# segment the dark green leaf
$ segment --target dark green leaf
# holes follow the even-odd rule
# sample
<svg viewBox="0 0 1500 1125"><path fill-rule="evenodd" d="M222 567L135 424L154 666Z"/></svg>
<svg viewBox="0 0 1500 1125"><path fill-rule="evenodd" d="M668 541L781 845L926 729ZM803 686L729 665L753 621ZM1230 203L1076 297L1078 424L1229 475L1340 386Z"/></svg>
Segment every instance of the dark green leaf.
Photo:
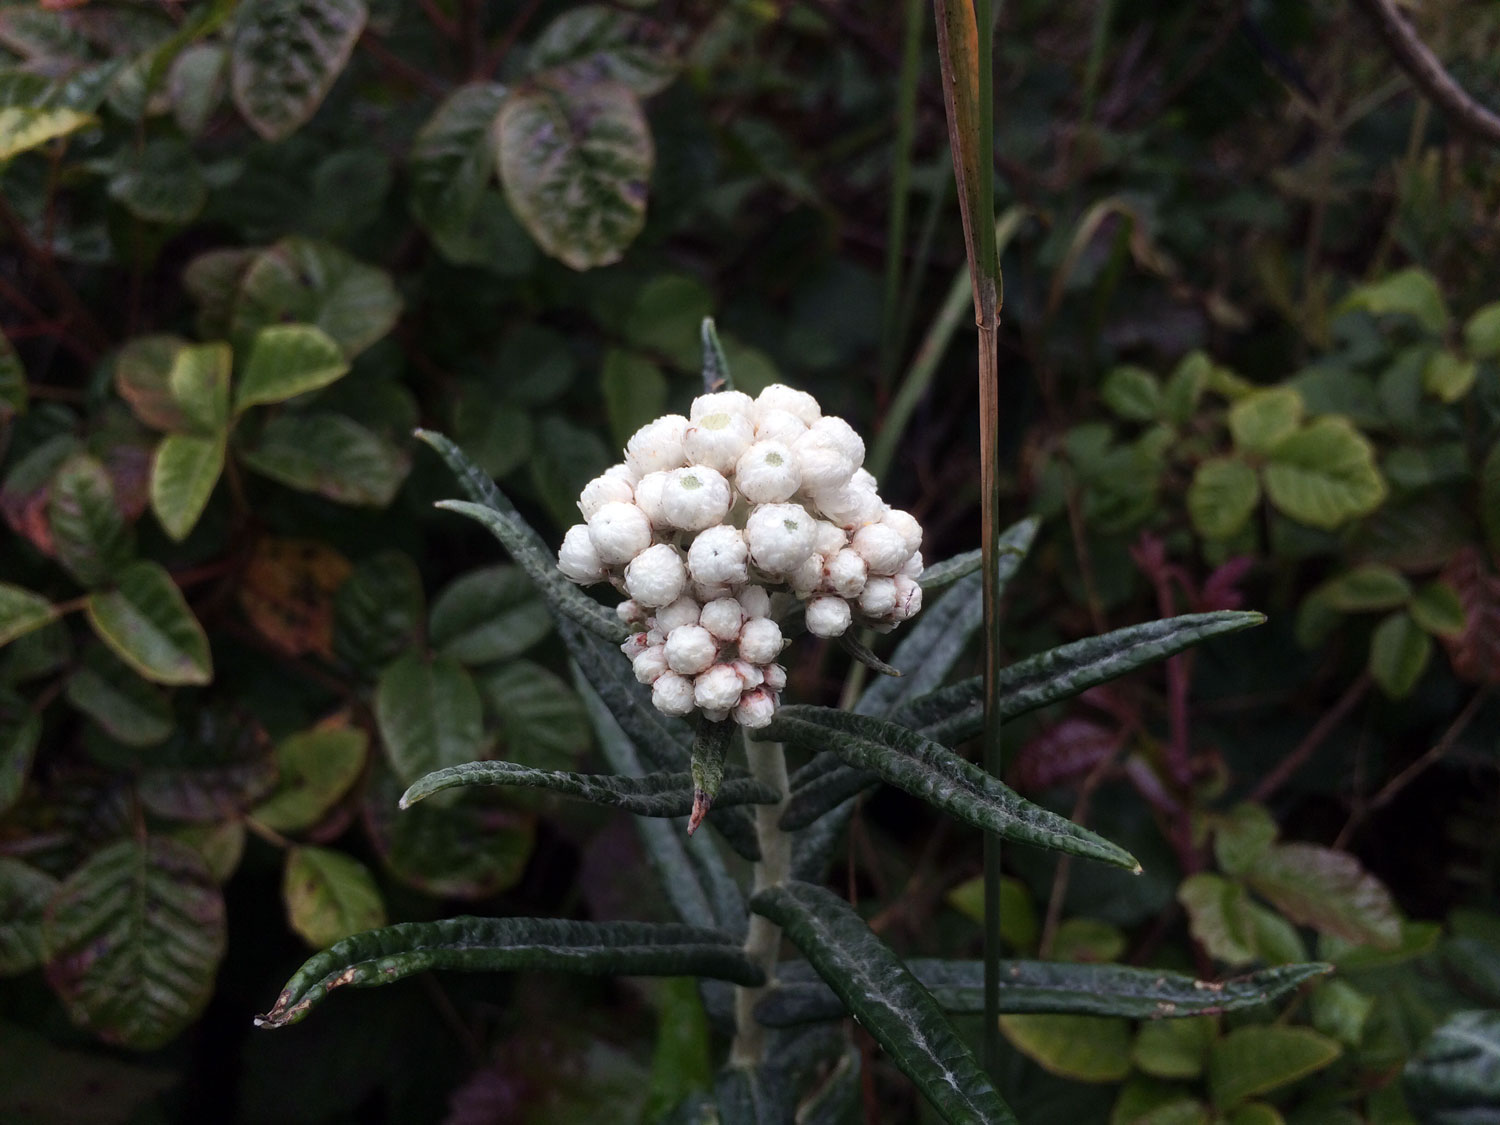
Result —
<svg viewBox="0 0 1500 1125"><path fill-rule="evenodd" d="M1405 604L1412 596L1412 585L1400 572L1389 566L1377 563L1366 563L1338 575L1319 586L1312 596L1321 598L1329 605L1342 613L1356 613L1396 608Z"/></svg>
<svg viewBox="0 0 1500 1125"><path fill-rule="evenodd" d="M846 902L822 888L793 881L763 891L752 900L751 909L778 924L863 1027L886 1051L894 1063L913 1081L946 1121L957 1122L1014 1122L1014 1118L932 996Z"/></svg>
<svg viewBox="0 0 1500 1125"><path fill-rule="evenodd" d="M425 605L421 573L411 557L400 551L387 549L361 559L347 579L339 586L334 599L334 652L351 666L365 671L381 667L419 641Z"/></svg>
<svg viewBox="0 0 1500 1125"><path fill-rule="evenodd" d="M578 498L584 486L608 467L610 456L602 440L595 434L560 417L549 415L541 420L536 432L536 445L529 465L531 479L536 492L557 525L565 527L578 521Z"/></svg>
<svg viewBox="0 0 1500 1125"><path fill-rule="evenodd" d="M435 922L404 923L350 937L308 960L290 980L270 1012L256 1020L258 1026L279 1027L298 1022L336 987L377 987L419 972L435 969L494 972L533 969L603 974L663 976L703 976L755 987L765 978L745 957L736 939L719 931L682 925L629 922L594 923L557 919L459 917Z"/></svg>
<svg viewBox="0 0 1500 1125"><path fill-rule="evenodd" d="M390 763L403 783L409 784L426 774L482 757L485 749L482 707L479 693L468 671L454 659L442 656L429 661L417 652L407 652L385 669L377 685L374 704L379 731Z"/></svg>
<svg viewBox="0 0 1500 1125"><path fill-rule="evenodd" d="M1350 854L1309 843L1274 844L1261 855L1247 875L1250 885L1293 921L1354 942L1392 949L1401 941L1401 920L1389 891Z"/></svg>
<svg viewBox="0 0 1500 1125"><path fill-rule="evenodd" d="M234 409L237 413L255 405L275 403L327 386L345 375L350 367L338 343L319 328L306 324L274 324L260 329L255 335L237 390Z"/></svg>
<svg viewBox="0 0 1500 1125"><path fill-rule="evenodd" d="M571 766L589 745L589 725L580 700L565 681L541 666L520 659L479 672L477 682L485 703L499 721L502 741L501 755L510 762L545 769Z"/></svg>
<svg viewBox="0 0 1500 1125"><path fill-rule="evenodd" d="M1368 667L1371 676L1386 694L1395 700L1406 697L1416 685L1430 660L1433 644L1431 636L1419 626L1410 613L1400 610L1386 617L1376 628L1371 638Z"/></svg>
<svg viewBox="0 0 1500 1125"><path fill-rule="evenodd" d="M116 354L114 364L114 384L117 391L129 404L134 414L147 425L160 430L173 431L185 428L190 422L171 387L171 376L178 354L188 344L180 337L162 334L155 334L132 338Z"/></svg>
<svg viewBox="0 0 1500 1125"><path fill-rule="evenodd" d="M126 839L94 854L63 883L48 908L44 925L48 980L75 1021L110 1042L138 1049L153 1049L166 1044L198 1016L209 999L227 938L223 898L198 854L177 842L155 836L143 842Z"/></svg>
<svg viewBox="0 0 1500 1125"><path fill-rule="evenodd" d="M71 704L88 715L115 739L131 746L148 746L163 742L173 730L175 722L170 702L162 693L101 647L95 646L85 652L83 660L68 680L66 697Z"/></svg>
<svg viewBox="0 0 1500 1125"><path fill-rule="evenodd" d="M58 559L83 586L96 587L110 581L135 553L134 530L127 525L116 500L113 484L104 463L91 456L80 454L65 461L52 479L48 512L53 547Z"/></svg>
<svg viewBox="0 0 1500 1125"><path fill-rule="evenodd" d="M0 977L27 972L43 963L45 959L42 928L44 909L58 888L58 881L49 875L16 859L0 855Z"/></svg>
<svg viewBox="0 0 1500 1125"><path fill-rule="evenodd" d="M690 835L696 829L708 812L716 798L723 783L725 761L731 742L739 729L733 722L700 720L691 751L690 772L694 796L688 830Z"/></svg>
<svg viewBox="0 0 1500 1125"><path fill-rule="evenodd" d="M303 412L280 414L266 422L256 447L239 451L244 465L293 489L321 494L340 503L384 507L390 503L411 466L405 453L360 424L341 414Z"/></svg>
<svg viewBox="0 0 1500 1125"><path fill-rule="evenodd" d="M1493 1118L1494 1107L1500 1102L1500 1011L1464 1011L1453 1014L1434 1031L1417 1054L1407 1064L1402 1077L1409 1102L1427 1109L1425 1120L1435 1125L1477 1125Z"/></svg>
<svg viewBox="0 0 1500 1125"><path fill-rule="evenodd" d="M1279 830L1274 819L1264 806L1248 802L1242 802L1213 820L1215 858L1220 868L1229 875L1241 875L1252 869L1255 863L1275 840Z"/></svg>
<svg viewBox="0 0 1500 1125"><path fill-rule="evenodd" d="M1216 1021L1211 1017L1186 1018L1143 1023L1131 1048L1131 1057L1137 1068L1156 1077L1172 1079L1196 1079L1202 1074L1206 1064L1209 1047L1217 1035Z"/></svg>
<svg viewBox="0 0 1500 1125"><path fill-rule="evenodd" d="M28 398L28 392L25 372L10 340L0 333L0 422L5 422L17 415L25 414Z"/></svg>
<svg viewBox="0 0 1500 1125"><path fill-rule="evenodd" d="M353 727L304 730L284 738L277 744L275 754L278 771L277 790L253 811L255 820L282 833L301 832L317 824L349 789L364 770L369 740L364 731Z"/></svg>
<svg viewBox="0 0 1500 1125"><path fill-rule="evenodd" d="M688 978L669 978L656 983L650 993L656 1009L656 1035L649 1087L641 1121L663 1121L674 1107L697 1092L705 1090L711 1085L712 1065L710 1058L711 1033L696 982Z"/></svg>
<svg viewBox="0 0 1500 1125"><path fill-rule="evenodd" d="M41 715L28 709L23 701L7 692L0 696L0 814L7 812L19 799L28 778L42 731Z"/></svg>
<svg viewBox="0 0 1500 1125"><path fill-rule="evenodd" d="M1209 1082L1215 1107L1226 1111L1246 1099L1278 1088L1327 1066L1342 1052L1339 1043L1309 1028L1274 1026L1248 1026L1232 1031L1214 1043L1210 1053Z"/></svg>
<svg viewBox="0 0 1500 1125"><path fill-rule="evenodd" d="M700 322L700 333L703 385L706 392L735 389L733 374L713 318L705 315Z"/></svg>
<svg viewBox="0 0 1500 1125"><path fill-rule="evenodd" d="M109 196L121 204L135 217L151 223L183 225L191 222L203 208L208 198L208 190L191 148L178 138L158 138L137 149L127 145L122 159L118 159L107 186Z"/></svg>
<svg viewBox="0 0 1500 1125"><path fill-rule="evenodd" d="M458 88L443 102L415 136L407 162L411 185L410 207L414 218L430 235L442 256L457 265L488 265L503 248L494 238L486 238L480 219L484 204L492 197L503 211L504 205L491 181L495 164L490 132L507 92L505 87L491 83L472 83Z"/></svg>
<svg viewBox="0 0 1500 1125"><path fill-rule="evenodd" d="M345 66L368 17L363 0L248 0L237 7L230 48L231 86L236 106L259 135L270 142L284 139L312 116Z"/></svg>
<svg viewBox="0 0 1500 1125"><path fill-rule="evenodd" d="M401 309L401 300L388 273L367 264L329 243L294 237L283 239L255 256L239 278L230 331L238 349L250 347L260 331L270 326L294 324L315 326L335 342L349 360L389 333Z"/></svg>
<svg viewBox="0 0 1500 1125"><path fill-rule="evenodd" d="M131 564L118 574L114 587L90 594L86 606L88 618L96 633L126 663L149 680L166 684L205 684L212 679L212 662L207 637L168 572L157 563L145 559Z"/></svg>
<svg viewBox="0 0 1500 1125"><path fill-rule="evenodd" d="M544 603L537 599L535 588L520 568L509 565L497 565L473 571L453 581L433 602L428 628L429 640L436 650L467 665L480 665L511 659L541 640L551 629L551 618Z"/></svg>
<svg viewBox="0 0 1500 1125"><path fill-rule="evenodd" d="M927 593L943 588L978 570L982 564L982 550L976 549L952 557L941 562L926 566L919 577L919 583Z"/></svg>
<svg viewBox="0 0 1500 1125"><path fill-rule="evenodd" d="M292 928L315 948L325 948L353 934L383 926L386 921L384 905L374 880L367 868L351 856L330 849L298 845L287 852L283 883L283 896Z"/></svg>
<svg viewBox="0 0 1500 1125"><path fill-rule="evenodd" d="M617 445L623 447L637 429L665 413L668 390L666 378L659 367L649 359L632 352L614 348L605 353L600 376L600 387L610 425L610 431Z"/></svg>
<svg viewBox="0 0 1500 1125"><path fill-rule="evenodd" d="M24 588L6 583L0 583L0 647L48 623L57 617L57 611L47 599Z"/></svg>
<svg viewBox="0 0 1500 1125"><path fill-rule="evenodd" d="M1269 452L1262 479L1271 504L1293 520L1329 531L1352 519L1372 513L1386 498L1388 488L1376 465L1373 445L1346 417L1323 416L1277 442Z"/></svg>
<svg viewBox="0 0 1500 1125"><path fill-rule="evenodd" d="M1463 634L1467 622L1462 600L1452 586L1442 581L1433 581L1418 589L1407 609L1415 622L1429 634L1448 639L1455 639Z"/></svg>
<svg viewBox="0 0 1500 1125"><path fill-rule="evenodd" d="M1145 422L1155 420L1162 411L1162 386L1154 374L1139 367L1124 366L1113 369L1105 378L1099 392L1103 403L1119 417L1130 421Z"/></svg>
<svg viewBox="0 0 1500 1125"><path fill-rule="evenodd" d="M588 4L570 9L548 24L533 44L527 60L532 71L564 66L583 79L608 79L622 83L644 98L659 92L672 82L678 69L674 50L666 32L669 23L595 4Z"/></svg>

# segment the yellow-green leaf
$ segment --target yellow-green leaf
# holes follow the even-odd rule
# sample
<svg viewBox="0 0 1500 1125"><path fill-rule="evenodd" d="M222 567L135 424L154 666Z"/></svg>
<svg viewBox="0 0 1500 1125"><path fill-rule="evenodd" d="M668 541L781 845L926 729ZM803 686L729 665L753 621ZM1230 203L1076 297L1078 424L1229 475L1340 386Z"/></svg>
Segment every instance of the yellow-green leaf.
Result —
<svg viewBox="0 0 1500 1125"><path fill-rule="evenodd" d="M1466 396L1474 384L1478 367L1477 360L1462 357L1445 350L1440 350L1433 353L1423 368L1422 377L1423 390L1446 403L1454 403Z"/></svg>
<svg viewBox="0 0 1500 1125"><path fill-rule="evenodd" d="M1077 1081L1103 1083L1120 1081L1130 1072L1132 1060L1128 1024L1125 1020L1100 1016L1038 1014L1034 1015L1001 1015L1000 1026L1003 1034L1020 1051L1051 1073Z"/></svg>
<svg viewBox="0 0 1500 1125"><path fill-rule="evenodd" d="M1490 359L1500 356L1500 302L1495 302L1482 307L1471 316L1464 327L1465 350L1471 359Z"/></svg>
<svg viewBox="0 0 1500 1125"><path fill-rule="evenodd" d="M379 891L369 870L355 858L338 851L314 846L298 846L288 850L283 883L283 893L292 927L314 948L325 948L348 936L385 925L386 913Z"/></svg>
<svg viewBox="0 0 1500 1125"><path fill-rule="evenodd" d="M57 611L47 599L21 587L6 583L0 583L0 645L4 645L27 633L46 624L57 616Z"/></svg>
<svg viewBox="0 0 1500 1125"><path fill-rule="evenodd" d="M226 444L224 436L206 437L184 434L168 434L159 444L152 463L150 493L151 506L163 528L172 539L180 542L191 532L211 496L224 464Z"/></svg>
<svg viewBox="0 0 1500 1125"><path fill-rule="evenodd" d="M6 160L91 124L96 120L92 115L65 108L48 108L28 106L0 108L0 161Z"/></svg>
<svg viewBox="0 0 1500 1125"><path fill-rule="evenodd" d="M1221 540L1233 537L1244 527L1260 500L1260 483L1254 470L1237 455L1208 459L1198 466L1188 490L1186 500L1189 515L1197 531L1207 539Z"/></svg>
<svg viewBox="0 0 1500 1125"><path fill-rule="evenodd" d="M1228 411L1228 425L1238 450L1267 455L1276 444L1296 431L1303 418L1305 407L1301 394L1295 388L1283 386L1255 391L1238 400Z"/></svg>
<svg viewBox="0 0 1500 1125"><path fill-rule="evenodd" d="M1271 503L1290 518L1314 527L1331 530L1350 520L1376 510L1388 494L1385 482L1376 466L1372 443L1345 418L1330 416L1320 418L1281 440L1270 450L1263 481Z"/></svg>
<svg viewBox="0 0 1500 1125"><path fill-rule="evenodd" d="M207 637L169 574L158 563L142 559L123 569L112 588L91 593L86 604L87 616L96 633L129 665L148 679L165 684L204 684L212 680L212 662Z"/></svg>
<svg viewBox="0 0 1500 1125"><path fill-rule="evenodd" d="M279 402L328 385L347 373L349 366L339 345L319 328L304 324L265 326L256 335L239 385L235 408L238 413L253 405Z"/></svg>
<svg viewBox="0 0 1500 1125"><path fill-rule="evenodd" d="M1404 698L1413 688L1425 670L1432 653L1432 637L1420 627L1409 612L1401 611L1387 616L1377 627L1371 639L1369 658L1369 673L1385 693L1394 699Z"/></svg>
<svg viewBox="0 0 1500 1125"><path fill-rule="evenodd" d="M1231 1109L1248 1098L1276 1089L1325 1067L1340 1055L1341 1049L1337 1042L1306 1027L1251 1026L1236 1029L1217 1041L1212 1047L1209 1066L1209 1083L1214 1105L1222 1111Z"/></svg>

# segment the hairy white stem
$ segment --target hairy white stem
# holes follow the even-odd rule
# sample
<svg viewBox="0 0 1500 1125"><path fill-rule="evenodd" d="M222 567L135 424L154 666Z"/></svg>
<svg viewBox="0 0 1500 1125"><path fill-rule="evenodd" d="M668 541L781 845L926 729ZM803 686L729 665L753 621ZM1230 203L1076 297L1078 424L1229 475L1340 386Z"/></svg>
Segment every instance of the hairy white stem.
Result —
<svg viewBox="0 0 1500 1125"><path fill-rule="evenodd" d="M787 800L788 782L784 750L780 743L754 741L747 734L744 740L749 770L754 778L771 786L782 796L776 805L755 805L756 831L762 859L754 866L753 889L755 893L783 883L790 876L791 838L779 825ZM730 1059L732 1066L755 1066L764 1058L764 1029L754 1018L755 1005L765 990L773 985L781 935L780 928L761 915L751 914L745 949L748 958L764 970L767 983L761 988L736 987L736 1032Z"/></svg>

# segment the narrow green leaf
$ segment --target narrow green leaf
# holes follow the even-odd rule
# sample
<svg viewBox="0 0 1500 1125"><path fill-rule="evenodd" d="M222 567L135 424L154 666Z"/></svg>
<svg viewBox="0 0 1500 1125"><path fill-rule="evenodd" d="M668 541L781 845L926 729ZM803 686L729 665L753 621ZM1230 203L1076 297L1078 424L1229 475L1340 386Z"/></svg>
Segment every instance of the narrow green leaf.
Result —
<svg viewBox="0 0 1500 1125"><path fill-rule="evenodd" d="M686 816L692 811L695 785L691 773L657 773L634 777L584 774L536 769L505 761L469 762L435 771L414 782L400 799L403 809L439 791L470 785L519 786L546 789L598 804L619 808L638 816L675 818ZM744 776L730 776L723 781L714 799L716 805L725 807L742 804L775 804L780 797L767 785Z"/></svg>
<svg viewBox="0 0 1500 1125"><path fill-rule="evenodd" d="M115 739L131 746L147 746L161 743L170 735L176 723L170 703L160 690L147 683L134 671L99 646L92 646L69 678L65 695L70 704L88 715Z"/></svg>
<svg viewBox="0 0 1500 1125"><path fill-rule="evenodd" d="M1443 1125L1460 1125L1464 1122L1480 1122L1491 1116L1500 1096L1500 1011L1457 1011L1440 1024L1406 1066L1402 1077L1409 1102L1428 1108L1433 1122Z"/></svg>
<svg viewBox="0 0 1500 1125"><path fill-rule="evenodd" d="M0 856L0 976L15 975L27 972L41 965L45 959L42 928L45 908L60 884L51 875L11 857Z"/></svg>
<svg viewBox="0 0 1500 1125"><path fill-rule="evenodd" d="M702 376L705 392L734 389L733 375L713 318L705 315L701 320L700 331L702 362Z"/></svg>
<svg viewBox="0 0 1500 1125"><path fill-rule="evenodd" d="M163 1046L196 1019L208 1002L226 942L225 902L200 856L186 846L159 836L142 841L124 840L95 853L65 880L48 908L44 926L48 980L74 1021L108 1041L143 1051Z"/></svg>
<svg viewBox="0 0 1500 1125"><path fill-rule="evenodd" d="M107 469L101 461L86 454L78 454L65 461L52 478L48 511L53 547L58 559L83 586L96 587L110 581L135 553L135 536L117 504L113 484Z"/></svg>
<svg viewBox="0 0 1500 1125"><path fill-rule="evenodd" d="M231 88L236 106L259 135L269 141L283 140L312 116L344 68L368 17L363 0L249 0L237 7L230 48Z"/></svg>
<svg viewBox="0 0 1500 1125"><path fill-rule="evenodd" d="M715 722L700 719L691 752L690 773L693 785L694 797L688 829L689 834L695 831L712 806L723 782L725 761L731 740L738 730L735 724L726 720Z"/></svg>
<svg viewBox="0 0 1500 1125"><path fill-rule="evenodd" d="M950 585L978 570L982 564L982 550L975 549L925 567L918 580L925 592L930 593Z"/></svg>
<svg viewBox="0 0 1500 1125"><path fill-rule="evenodd" d="M208 438L184 434L169 434L159 443L152 462L150 482L150 500L152 508L163 528L173 540L180 542L192 531L212 495L224 466L226 443L225 436Z"/></svg>
<svg viewBox="0 0 1500 1125"><path fill-rule="evenodd" d="M1324 416L1277 442L1268 452L1269 460L1263 471L1264 486L1271 503L1290 518L1320 529L1332 530L1351 519L1368 514L1378 508L1387 495L1387 486L1375 463L1374 448L1346 417Z"/></svg>
<svg viewBox="0 0 1500 1125"><path fill-rule="evenodd" d="M608 81L588 82L556 74L524 92L513 93L501 107L495 128L497 162L506 197L517 218L546 253L578 271L615 263L642 228L654 154L650 130L635 94L624 84Z"/></svg>
<svg viewBox="0 0 1500 1125"><path fill-rule="evenodd" d="M755 987L764 982L763 973L747 959L735 938L716 930L683 925L630 922L593 923L558 919L458 917L439 921L403 923L350 937L309 959L290 980L269 1013L256 1019L257 1026L280 1027L301 1021L313 1007L340 986L371 987L387 984L418 972L436 969L492 972L531 969L646 976L703 976Z"/></svg>
<svg viewBox="0 0 1500 1125"><path fill-rule="evenodd" d="M47 599L21 587L0 582L0 647L50 622L58 616L57 611Z"/></svg>
<svg viewBox="0 0 1500 1125"><path fill-rule="evenodd" d="M278 770L277 789L251 813L256 820L278 832L288 833L302 832L317 824L351 787L363 771L367 757L368 736L358 728L344 727L301 731L288 736L276 744L275 755Z"/></svg>
<svg viewBox="0 0 1500 1125"><path fill-rule="evenodd" d="M347 373L349 365L338 343L320 329L309 324L281 324L261 328L256 334L236 393L235 412L239 413L252 406L279 402L329 385Z"/></svg>
<svg viewBox="0 0 1500 1125"><path fill-rule="evenodd" d="M122 659L144 677L163 684L205 684L212 680L212 661L207 637L168 572L157 563L145 559L131 564L119 573L114 587L91 594L86 603L87 616L97 635Z"/></svg>
<svg viewBox="0 0 1500 1125"><path fill-rule="evenodd" d="M1054 813L1025 801L983 770L914 731L884 720L802 705L782 708L767 731L769 738L828 748L849 764L878 773L882 779L926 801L955 818L1008 839L1139 871L1139 863L1123 849Z"/></svg>
<svg viewBox="0 0 1500 1125"><path fill-rule="evenodd" d="M307 846L296 846L288 850L284 869L283 894L292 928L315 948L325 948L353 934L383 926L386 922L385 907L370 871L352 856L326 848Z"/></svg>
<svg viewBox="0 0 1500 1125"><path fill-rule="evenodd" d="M473 571L453 581L434 601L428 624L429 641L438 652L472 666L510 660L528 649L551 631L551 617L544 603L537 599L535 588L519 566L497 565Z"/></svg>
<svg viewBox="0 0 1500 1125"><path fill-rule="evenodd" d="M1250 1026L1233 1030L1215 1042L1211 1050L1209 1066L1209 1084L1215 1107L1227 1111L1248 1098L1276 1089L1325 1067L1340 1055L1341 1049L1337 1042L1309 1028L1274 1026Z"/></svg>
<svg viewBox="0 0 1500 1125"><path fill-rule="evenodd" d="M1014 1117L989 1082L966 1044L954 1031L934 998L846 902L824 889L806 883L788 882L761 892L751 901L751 909L777 923L867 1032L883 1047L893 1061L918 1087L944 1119L951 1122L1014 1122Z"/></svg>
<svg viewBox="0 0 1500 1125"><path fill-rule="evenodd" d="M1401 921L1394 902L1387 888L1348 853L1306 843L1275 844L1263 853L1247 876L1251 886L1291 920L1353 942L1392 949L1401 942Z"/></svg>
<svg viewBox="0 0 1500 1125"><path fill-rule="evenodd" d="M1431 636L1421 628L1408 612L1400 611L1387 616L1377 627L1371 639L1368 665L1371 676L1386 694L1394 699L1404 698L1413 690L1430 660L1433 644Z"/></svg>
<svg viewBox="0 0 1500 1125"><path fill-rule="evenodd" d="M1204 538L1216 540L1233 538L1246 525L1260 500L1261 491L1259 480L1254 470L1237 455L1207 459L1197 467L1186 495L1187 508L1194 527Z"/></svg>
<svg viewBox="0 0 1500 1125"><path fill-rule="evenodd" d="M316 412L282 413L265 423L255 447L238 451L240 460L252 470L297 490L317 493L341 503L382 508L390 504L411 466L406 453L345 415Z"/></svg>
<svg viewBox="0 0 1500 1125"><path fill-rule="evenodd" d="M378 728L390 762L402 782L408 784L433 771L481 758L485 747L481 698L472 678L463 666L448 656L428 660L416 652L407 652L386 668L377 683L374 705Z"/></svg>

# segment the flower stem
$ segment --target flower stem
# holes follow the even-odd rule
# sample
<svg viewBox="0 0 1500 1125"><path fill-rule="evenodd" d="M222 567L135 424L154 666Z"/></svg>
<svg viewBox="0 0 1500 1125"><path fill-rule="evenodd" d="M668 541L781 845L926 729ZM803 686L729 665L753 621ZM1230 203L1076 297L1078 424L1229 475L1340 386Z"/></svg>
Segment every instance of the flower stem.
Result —
<svg viewBox="0 0 1500 1125"><path fill-rule="evenodd" d="M791 838L779 825L786 803L788 780L784 750L780 743L755 741L747 733L744 740L748 766L752 777L773 787L782 797L776 805L755 805L755 826L762 859L754 866L753 889L756 893L785 882L790 874ZM736 1033L729 1059L732 1065L749 1067L757 1065L764 1059L764 1028L754 1019L754 1008L763 992L773 984L781 937L781 929L763 916L752 914L744 949L748 958L764 970L767 983L761 988L736 987Z"/></svg>

